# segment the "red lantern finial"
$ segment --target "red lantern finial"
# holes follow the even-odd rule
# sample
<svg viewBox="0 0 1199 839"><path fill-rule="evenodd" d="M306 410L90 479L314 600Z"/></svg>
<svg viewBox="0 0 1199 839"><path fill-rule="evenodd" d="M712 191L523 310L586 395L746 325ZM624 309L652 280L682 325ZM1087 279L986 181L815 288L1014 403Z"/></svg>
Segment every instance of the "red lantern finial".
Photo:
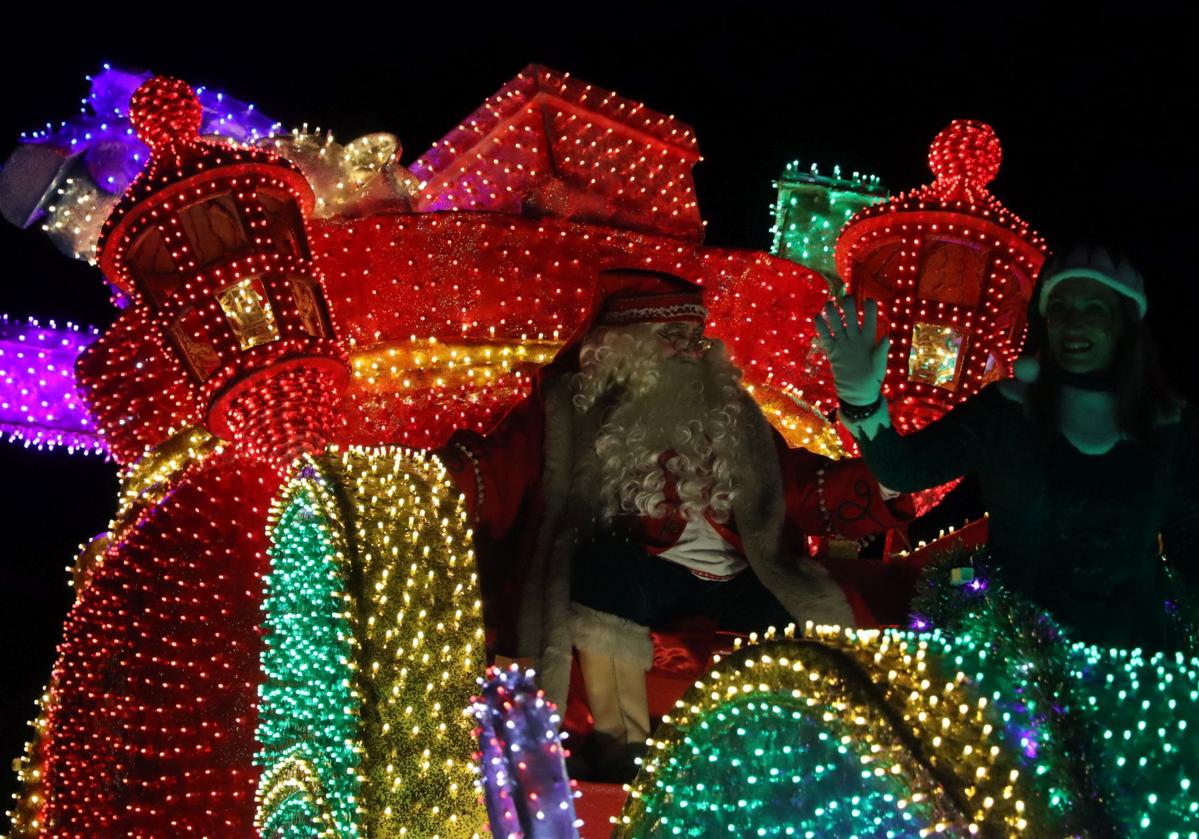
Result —
<svg viewBox="0 0 1199 839"><path fill-rule="evenodd" d="M130 117L140 139L155 151L176 143L191 143L198 139L202 118L202 107L191 87L184 81L164 76L155 76L139 86L132 97Z"/></svg>
<svg viewBox="0 0 1199 839"><path fill-rule="evenodd" d="M992 127L984 123L971 120L954 120L936 136L930 147L928 160L930 168L937 178L936 190L947 200L985 192L987 184L993 180L998 172L1002 156L1001 145Z"/></svg>

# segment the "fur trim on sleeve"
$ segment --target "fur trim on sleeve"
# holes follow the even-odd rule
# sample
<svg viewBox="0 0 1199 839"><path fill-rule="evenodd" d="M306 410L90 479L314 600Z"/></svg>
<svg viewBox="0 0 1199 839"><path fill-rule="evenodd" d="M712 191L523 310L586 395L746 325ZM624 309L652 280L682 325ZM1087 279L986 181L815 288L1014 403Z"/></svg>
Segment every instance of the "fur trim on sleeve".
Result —
<svg viewBox="0 0 1199 839"><path fill-rule="evenodd" d="M782 534L786 511L782 477L772 429L757 404L747 399L739 445L737 481L734 512L748 562L762 583L800 624L809 621L819 624L850 626L855 624L853 610L843 590L827 571L809 558L792 556L783 549Z"/></svg>

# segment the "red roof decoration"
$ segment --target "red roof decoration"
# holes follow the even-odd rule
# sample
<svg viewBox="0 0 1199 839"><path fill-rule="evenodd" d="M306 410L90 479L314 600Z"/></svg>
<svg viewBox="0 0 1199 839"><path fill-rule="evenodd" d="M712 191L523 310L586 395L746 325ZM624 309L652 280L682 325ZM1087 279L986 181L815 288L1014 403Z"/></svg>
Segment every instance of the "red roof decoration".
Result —
<svg viewBox="0 0 1199 839"><path fill-rule="evenodd" d="M134 304L121 319L122 327L95 344L80 372L89 401L117 459L127 463L197 421L246 452L287 454L322 438L365 444L438 445L456 427L484 429L527 391L531 375L587 319L599 271L606 268L645 268L675 273L708 289L709 333L724 340L764 409L792 443L836 454L842 444L818 407L832 398L831 384L811 350L811 318L827 298L827 284L817 272L765 253L705 247L690 169L699 156L692 129L647 108L554 71L531 66L413 165L424 182L420 210L313 219L309 187L291 163L264 151L215 145L195 136L195 111L184 83L154 78L137 94L135 123L155 152L150 167L123 198L104 247L106 270L133 291ZM349 359L351 372L341 407L324 401L340 389L340 357ZM295 196L301 212L263 201L262 188ZM317 366L339 382L309 382ZM304 418L319 420L316 430L301 427ZM482 197L472 184L496 191ZM264 429L280 439L259 439Z"/></svg>
<svg viewBox="0 0 1199 839"><path fill-rule="evenodd" d="M698 241L704 236L691 169L701 159L694 131L687 125L623 97L539 65L530 65L415 162L410 170L424 182L417 210L477 210L537 216L552 215Z"/></svg>

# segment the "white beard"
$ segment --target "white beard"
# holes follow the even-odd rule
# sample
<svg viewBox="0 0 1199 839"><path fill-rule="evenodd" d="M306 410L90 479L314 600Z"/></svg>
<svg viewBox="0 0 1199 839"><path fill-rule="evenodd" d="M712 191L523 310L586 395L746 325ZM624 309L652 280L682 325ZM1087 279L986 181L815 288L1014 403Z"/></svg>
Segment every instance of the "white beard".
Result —
<svg viewBox="0 0 1199 839"><path fill-rule="evenodd" d="M668 513L665 492L667 473L675 480L681 514L688 520L697 520L708 510L715 521L726 522L730 517L735 489L732 477L742 393L739 370L730 362L718 342L697 361L662 357L660 340L650 332L629 340L602 334L587 342L581 355L582 369L574 381L576 407L582 412L615 385L621 388L620 400L612 407L594 442L600 465L600 518L607 523L620 514L661 518ZM675 452L663 468L658 459L667 450ZM597 343L611 352L594 352Z"/></svg>

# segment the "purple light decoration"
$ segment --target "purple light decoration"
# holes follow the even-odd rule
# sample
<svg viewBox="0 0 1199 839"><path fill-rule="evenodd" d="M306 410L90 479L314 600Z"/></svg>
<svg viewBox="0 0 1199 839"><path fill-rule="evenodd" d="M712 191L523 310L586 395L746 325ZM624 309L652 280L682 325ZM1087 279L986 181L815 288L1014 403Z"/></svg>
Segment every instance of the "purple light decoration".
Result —
<svg viewBox="0 0 1199 839"><path fill-rule="evenodd" d="M921 616L917 615L912 615L910 621L909 627L914 630L923 631L929 628L930 624L928 620Z"/></svg>
<svg viewBox="0 0 1199 839"><path fill-rule="evenodd" d="M100 335L97 330L69 324L61 328L51 320L46 327L31 319L23 323L0 314L0 433L8 438L39 449L61 447L72 453L106 454L106 448L77 390L74 366L79 353Z"/></svg>
<svg viewBox="0 0 1199 839"><path fill-rule="evenodd" d="M1038 745L1041 734L1034 728L1020 730L1017 733L1017 740L1020 744L1024 755L1028 758L1035 759L1038 754Z"/></svg>
<svg viewBox="0 0 1199 839"><path fill-rule="evenodd" d="M152 74L126 71L104 64L100 72L88 78L91 88L81 113L53 128L48 123L46 129L22 134L20 138L23 143L49 145L72 156L81 154L88 174L97 186L111 194L121 194L142 169L148 158L148 150L137 138L128 118L128 105L134 90ZM253 106L201 86L196 92L203 109L202 134L219 135L238 142L249 143L282 132L282 125L257 111Z"/></svg>
<svg viewBox="0 0 1199 839"><path fill-rule="evenodd" d="M558 729L560 719L554 706L533 683L533 670L523 671L514 663L507 670L490 666L485 679L480 679L481 695L474 698L470 710L478 723L475 733L480 745L479 783L488 812L491 832L497 839L577 839L582 821L576 818L572 800L579 794L566 774L564 754Z"/></svg>

